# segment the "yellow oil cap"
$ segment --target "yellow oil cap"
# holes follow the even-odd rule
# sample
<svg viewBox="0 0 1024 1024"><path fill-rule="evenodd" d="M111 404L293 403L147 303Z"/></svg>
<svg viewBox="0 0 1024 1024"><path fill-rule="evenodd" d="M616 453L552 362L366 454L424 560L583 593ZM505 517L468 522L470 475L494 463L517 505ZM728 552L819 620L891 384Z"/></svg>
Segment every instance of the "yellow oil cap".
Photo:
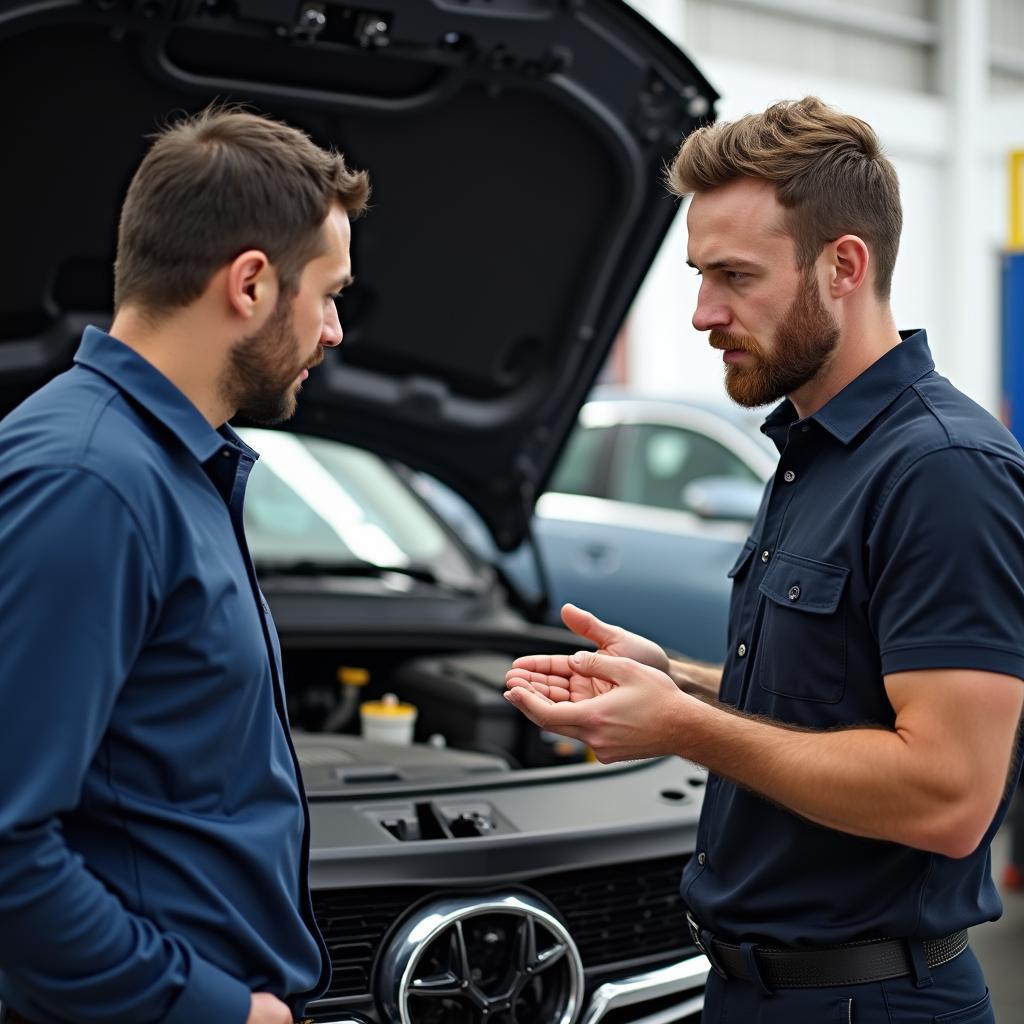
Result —
<svg viewBox="0 0 1024 1024"><path fill-rule="evenodd" d="M363 702L360 706L360 711L364 716L384 718L414 718L418 712L415 705L399 701L395 694L385 693L379 701L373 701Z"/></svg>
<svg viewBox="0 0 1024 1024"><path fill-rule="evenodd" d="M336 678L340 684L351 686L364 686L370 681L370 674L368 670L362 667L342 666L337 669Z"/></svg>

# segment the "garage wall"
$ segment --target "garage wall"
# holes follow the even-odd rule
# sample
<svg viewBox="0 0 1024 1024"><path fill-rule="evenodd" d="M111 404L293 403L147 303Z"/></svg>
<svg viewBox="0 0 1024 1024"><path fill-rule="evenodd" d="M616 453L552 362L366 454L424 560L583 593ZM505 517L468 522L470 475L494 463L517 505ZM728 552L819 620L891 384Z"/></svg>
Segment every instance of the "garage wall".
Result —
<svg viewBox="0 0 1024 1024"><path fill-rule="evenodd" d="M926 326L939 369L985 406L998 412L1000 361L998 267L1007 228L1007 152L1012 147L1024 148L1024 4L1011 0L847 0L841 7L855 19L866 13L866 25L873 28L877 14L908 37L895 40L849 27L830 27L795 16L803 0L634 0L634 5L686 49L723 95L718 114L727 120L782 99L813 93L873 124L900 175L906 224L893 290L893 308L900 327ZM721 394L721 362L689 324L698 282L685 263L685 226L681 215L638 299L629 326L626 362L629 384L643 392L700 395ZM995 67L992 33L1002 26L1000 67ZM818 0L808 10L837 6L830 0ZM1012 63L1021 54L1020 75Z"/></svg>
<svg viewBox="0 0 1024 1024"><path fill-rule="evenodd" d="M851 24L840 32L820 16L821 8L830 6L828 0L802 0L781 4L768 0L684 0L682 8L674 4L677 25L681 9L685 18L680 27L693 50L703 54L726 56L743 63L875 83L895 88L927 90L931 84L931 57L925 31L919 32L921 40L902 39L868 30L881 12L893 30L926 20L931 4L926 0L884 0L878 4L845 0L843 15Z"/></svg>

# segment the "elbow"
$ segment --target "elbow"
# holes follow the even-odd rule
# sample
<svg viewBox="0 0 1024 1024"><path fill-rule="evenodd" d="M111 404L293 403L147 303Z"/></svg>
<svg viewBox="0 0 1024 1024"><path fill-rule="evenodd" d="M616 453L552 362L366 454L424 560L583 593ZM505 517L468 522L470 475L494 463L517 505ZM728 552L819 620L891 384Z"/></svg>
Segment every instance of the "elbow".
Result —
<svg viewBox="0 0 1024 1024"><path fill-rule="evenodd" d="M985 833L976 831L955 832L941 838L941 842L937 843L934 852L951 859L964 859L970 856L977 850L984 838Z"/></svg>
<svg viewBox="0 0 1024 1024"><path fill-rule="evenodd" d="M988 833L996 808L980 807L979 801L961 801L959 806L947 807L933 816L923 827L910 845L953 859L964 859L976 852Z"/></svg>
<svg viewBox="0 0 1024 1024"><path fill-rule="evenodd" d="M974 854L985 841L1005 790L1005 772L981 771L975 762L967 759L947 758L939 770L933 762L918 780L911 798L903 807L908 812L903 819L903 828L909 833L905 841L907 845L955 860L964 859Z"/></svg>

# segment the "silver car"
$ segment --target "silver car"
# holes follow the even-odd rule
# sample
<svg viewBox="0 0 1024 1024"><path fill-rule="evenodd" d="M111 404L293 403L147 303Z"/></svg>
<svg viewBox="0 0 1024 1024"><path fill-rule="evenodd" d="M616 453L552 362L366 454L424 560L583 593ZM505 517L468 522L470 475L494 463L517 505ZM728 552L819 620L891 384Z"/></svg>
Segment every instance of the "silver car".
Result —
<svg viewBox="0 0 1024 1024"><path fill-rule="evenodd" d="M533 531L543 569L523 550L507 561L508 572L528 594L540 586L539 574L546 575L549 617L554 621L561 604L569 600L607 619L701 660L721 660L724 651L730 584L728 576L759 505L764 484L774 470L778 453L755 429L761 417L735 408L601 392L580 411L578 424L544 494L537 503Z"/></svg>

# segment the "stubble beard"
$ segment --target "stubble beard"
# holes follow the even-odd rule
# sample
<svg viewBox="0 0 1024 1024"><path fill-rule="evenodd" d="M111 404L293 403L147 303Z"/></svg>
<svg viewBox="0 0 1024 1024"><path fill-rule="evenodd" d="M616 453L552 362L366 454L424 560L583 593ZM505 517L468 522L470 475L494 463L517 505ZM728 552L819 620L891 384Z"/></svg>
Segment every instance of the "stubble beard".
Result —
<svg viewBox="0 0 1024 1024"><path fill-rule="evenodd" d="M231 351L222 387L229 404L241 416L257 424L268 426L280 423L292 417L296 411L299 386L295 382L303 369L311 367L323 359L323 350L318 348L315 358L298 363L299 343L294 331L291 302L281 296L270 318L260 331L240 340Z"/></svg>
<svg viewBox="0 0 1024 1024"><path fill-rule="evenodd" d="M712 331L708 340L714 348L739 349L752 355L755 361L753 366L730 365L726 367L725 386L730 398L744 407L752 408L776 402L814 380L827 368L836 350L840 337L840 329L835 319L822 303L813 269L803 273L800 287L776 332L772 352L764 352L756 339L749 337L733 337L724 332Z"/></svg>

